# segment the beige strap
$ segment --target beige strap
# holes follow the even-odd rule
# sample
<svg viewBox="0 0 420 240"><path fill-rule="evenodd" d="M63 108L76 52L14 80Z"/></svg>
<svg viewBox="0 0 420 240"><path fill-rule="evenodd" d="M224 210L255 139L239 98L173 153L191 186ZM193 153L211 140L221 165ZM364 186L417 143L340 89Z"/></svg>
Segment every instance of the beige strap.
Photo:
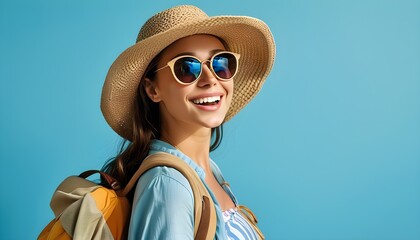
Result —
<svg viewBox="0 0 420 240"><path fill-rule="evenodd" d="M171 154L161 152L159 153L153 154L144 159L140 167L133 176L122 192L118 195L126 196L134 186L141 175L148 170L157 166L165 166L173 168L177 170L184 175L190 184L194 195L194 215L195 219L194 230L195 240L213 240L215 235L217 221L214 203L208 191L195 171L183 160Z"/></svg>
<svg viewBox="0 0 420 240"><path fill-rule="evenodd" d="M259 228L258 229L257 223L258 221L254 213L247 207L243 205L238 205L237 208L239 210L238 212L245 217L254 229L258 234L261 240L264 240L265 238L263 234Z"/></svg>

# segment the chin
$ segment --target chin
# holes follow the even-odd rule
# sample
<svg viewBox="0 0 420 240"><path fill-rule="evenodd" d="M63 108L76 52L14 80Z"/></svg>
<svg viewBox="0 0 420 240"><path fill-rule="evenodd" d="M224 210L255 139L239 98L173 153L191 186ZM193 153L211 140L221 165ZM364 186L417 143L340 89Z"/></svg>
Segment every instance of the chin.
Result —
<svg viewBox="0 0 420 240"><path fill-rule="evenodd" d="M203 120L202 123L203 126L209 128L215 128L219 126L223 123L224 119L224 116L223 118L219 118L207 119Z"/></svg>

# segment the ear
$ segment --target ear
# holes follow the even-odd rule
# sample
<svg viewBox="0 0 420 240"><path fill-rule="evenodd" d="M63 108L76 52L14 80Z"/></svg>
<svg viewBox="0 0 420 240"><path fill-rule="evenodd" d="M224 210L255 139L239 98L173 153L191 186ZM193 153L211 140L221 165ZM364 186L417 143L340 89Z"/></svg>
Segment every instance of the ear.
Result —
<svg viewBox="0 0 420 240"><path fill-rule="evenodd" d="M145 81L144 83L145 91L148 96L152 101L156 103L161 101L161 99L158 93L158 91L156 91L156 86L155 82L150 80L149 78L145 78L144 81Z"/></svg>

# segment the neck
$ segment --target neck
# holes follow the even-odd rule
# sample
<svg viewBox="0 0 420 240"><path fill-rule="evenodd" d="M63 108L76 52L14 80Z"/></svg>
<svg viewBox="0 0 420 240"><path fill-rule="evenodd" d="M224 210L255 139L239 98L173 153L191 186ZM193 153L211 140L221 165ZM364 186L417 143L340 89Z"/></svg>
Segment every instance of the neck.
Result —
<svg viewBox="0 0 420 240"><path fill-rule="evenodd" d="M190 124L178 124L175 126L171 124L166 124L162 122L162 130L160 139L167 142L178 149L189 157L194 161L207 172L211 172L210 164L209 159L209 151L211 136L211 129L202 126L194 127Z"/></svg>

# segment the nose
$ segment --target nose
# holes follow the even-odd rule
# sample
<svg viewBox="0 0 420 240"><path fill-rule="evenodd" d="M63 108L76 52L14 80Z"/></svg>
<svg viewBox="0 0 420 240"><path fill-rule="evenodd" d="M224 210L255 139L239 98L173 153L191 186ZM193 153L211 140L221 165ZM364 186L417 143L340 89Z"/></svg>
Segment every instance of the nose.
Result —
<svg viewBox="0 0 420 240"><path fill-rule="evenodd" d="M212 86L216 84L218 80L217 79L213 72L210 68L209 65L208 61L204 62L203 63L202 68L202 72L197 84L200 87Z"/></svg>

